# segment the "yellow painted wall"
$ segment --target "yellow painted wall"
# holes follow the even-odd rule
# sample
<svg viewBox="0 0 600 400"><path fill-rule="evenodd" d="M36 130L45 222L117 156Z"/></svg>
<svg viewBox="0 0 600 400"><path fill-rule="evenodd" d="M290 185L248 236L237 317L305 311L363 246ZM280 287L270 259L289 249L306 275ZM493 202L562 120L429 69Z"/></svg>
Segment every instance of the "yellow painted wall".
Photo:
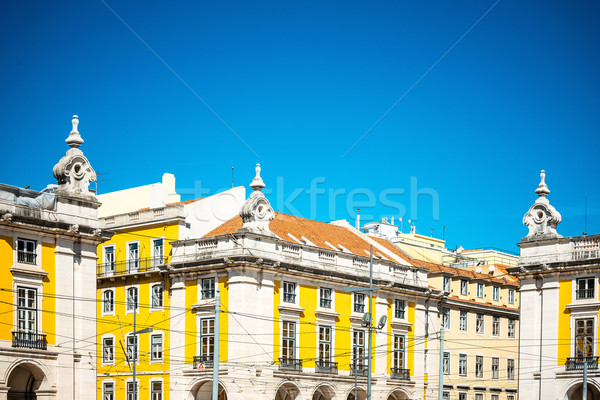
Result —
<svg viewBox="0 0 600 400"><path fill-rule="evenodd" d="M56 284L55 261L55 247L54 243L48 243L42 242L42 269L48 273L48 274L43 280L42 320L42 329L46 336L49 345L54 345L57 343L55 334L56 324Z"/></svg>
<svg viewBox="0 0 600 400"><path fill-rule="evenodd" d="M570 323L571 315L570 310L566 308L567 304L571 303L572 299L572 283L571 279L559 281L559 304L557 312L558 314L558 338L557 361L557 366L564 366L568 357L570 357L571 337L571 330Z"/></svg>
<svg viewBox="0 0 600 400"><path fill-rule="evenodd" d="M13 299L12 284L13 276L9 269L13 263L13 238L8 236L0 236L0 280L3 284L0 284L0 303L2 311L9 311L14 303ZM0 323L3 327L0 331L0 340L12 341L13 312L0 312Z"/></svg>
<svg viewBox="0 0 600 400"><path fill-rule="evenodd" d="M318 359L317 348L317 334L318 328L316 322L316 317L315 312L317 308L317 287L305 285L300 285L299 289L300 301L300 307L304 308L304 312L301 316L301 322L298 326L299 334L299 358L305 360L311 360L303 366L310 367L315 367L314 360Z"/></svg>
<svg viewBox="0 0 600 400"><path fill-rule="evenodd" d="M228 357L229 346L228 339L229 328L228 325L229 320L228 315L230 314L222 312L229 310L229 292L228 277L220 277L218 280L219 284L219 288L221 300L220 328L220 351L219 358L220 362L227 362L229 358Z"/></svg>
<svg viewBox="0 0 600 400"><path fill-rule="evenodd" d="M335 361L338 362L338 369L341 371L349 371L352 355L352 334L350 326L350 321L349 317L352 309L352 297L351 293L336 291L335 294L335 311L340 314L339 319L340 323L336 324L334 352L335 354Z"/></svg>
<svg viewBox="0 0 600 400"><path fill-rule="evenodd" d="M276 280L274 283L274 307L273 314L274 318L273 321L273 359L276 363L279 358L281 353L280 348L281 339L280 334L280 314L278 309L280 302L280 295L281 281Z"/></svg>
<svg viewBox="0 0 600 400"><path fill-rule="evenodd" d="M406 348L407 360L407 368L414 372L414 351L415 339L414 335L415 317L415 302L408 302L408 308L407 313L408 321L413 325L408 328L408 334L407 343L405 344Z"/></svg>

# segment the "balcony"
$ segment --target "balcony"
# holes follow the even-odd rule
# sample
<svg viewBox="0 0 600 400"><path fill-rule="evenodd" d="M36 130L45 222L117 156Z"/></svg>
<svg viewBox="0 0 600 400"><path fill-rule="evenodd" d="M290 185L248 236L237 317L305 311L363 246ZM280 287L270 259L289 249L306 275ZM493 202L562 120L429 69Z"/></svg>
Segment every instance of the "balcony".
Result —
<svg viewBox="0 0 600 400"><path fill-rule="evenodd" d="M12 347L19 348L23 348L43 350L47 350L47 342L45 334L40 334L32 332L16 331L12 331Z"/></svg>
<svg viewBox="0 0 600 400"><path fill-rule="evenodd" d="M318 360L314 363L316 363L316 368L315 372L319 373L337 375L338 373L338 364L337 362L333 362L326 360Z"/></svg>
<svg viewBox="0 0 600 400"><path fill-rule="evenodd" d="M368 374L368 369L366 364L360 364L353 363L350 367L350 375L353 376L366 377Z"/></svg>
<svg viewBox="0 0 600 400"><path fill-rule="evenodd" d="M17 258L19 263L26 264L36 265L36 261L37 255L35 252L19 251L18 250Z"/></svg>
<svg viewBox="0 0 600 400"><path fill-rule="evenodd" d="M592 288L590 289L580 289L576 290L576 298L577 300L584 299L594 299L594 289Z"/></svg>
<svg viewBox="0 0 600 400"><path fill-rule="evenodd" d="M396 368L391 368L390 374L390 378L393 379L407 380L408 382L410 379L410 369Z"/></svg>
<svg viewBox="0 0 600 400"><path fill-rule="evenodd" d="M283 358L279 358L279 370L302 372L302 360L300 359L294 359L282 357Z"/></svg>
<svg viewBox="0 0 600 400"><path fill-rule="evenodd" d="M354 312L360 313L364 313L365 307L365 305L363 304L358 303L354 303Z"/></svg>
<svg viewBox="0 0 600 400"><path fill-rule="evenodd" d="M566 371L583 371L584 367L584 363L587 363L587 370L598 370L598 357L568 357L566 364Z"/></svg>
<svg viewBox="0 0 600 400"><path fill-rule="evenodd" d="M115 262L102 263L97 265L97 277L106 277L152 271L158 270L158 267L167 263L167 257L154 257L152 258L147 258Z"/></svg>
<svg viewBox="0 0 600 400"><path fill-rule="evenodd" d="M213 356L211 355L206 355L202 356L194 356L193 359L193 368L196 369L213 368Z"/></svg>

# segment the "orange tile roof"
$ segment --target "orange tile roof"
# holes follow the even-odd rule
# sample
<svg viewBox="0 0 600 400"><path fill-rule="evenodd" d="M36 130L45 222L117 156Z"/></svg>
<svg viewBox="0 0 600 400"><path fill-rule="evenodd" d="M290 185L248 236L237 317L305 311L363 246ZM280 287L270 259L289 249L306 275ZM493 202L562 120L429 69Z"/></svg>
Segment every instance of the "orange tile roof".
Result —
<svg viewBox="0 0 600 400"><path fill-rule="evenodd" d="M455 276L463 277L471 279L477 279L489 281L496 283L519 286L519 281L516 277L509 275L506 269L506 266L499 264L494 265L495 269L494 276L486 273L476 273L476 266L470 267L453 267L434 264L430 264L430 274L434 275L443 274L449 274Z"/></svg>

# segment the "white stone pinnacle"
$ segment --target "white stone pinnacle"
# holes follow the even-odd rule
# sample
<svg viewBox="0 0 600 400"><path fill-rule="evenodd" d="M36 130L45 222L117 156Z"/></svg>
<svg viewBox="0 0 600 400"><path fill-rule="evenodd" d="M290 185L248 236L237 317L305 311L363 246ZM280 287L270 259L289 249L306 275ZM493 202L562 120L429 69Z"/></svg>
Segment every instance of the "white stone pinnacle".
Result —
<svg viewBox="0 0 600 400"><path fill-rule="evenodd" d="M550 192L545 182L545 170L541 170L540 176L541 180L536 190L534 191L541 197L546 197Z"/></svg>
<svg viewBox="0 0 600 400"><path fill-rule="evenodd" d="M256 175L250 185L250 187L254 189L256 191L260 191L266 186L260 176L260 170L261 172L260 164L256 164Z"/></svg>
<svg viewBox="0 0 600 400"><path fill-rule="evenodd" d="M80 147L83 142L84 142L80 135L80 134L77 129L79 121L78 120L78 116L74 114L72 121L72 130L69 135L67 139L64 141L72 148L76 148Z"/></svg>

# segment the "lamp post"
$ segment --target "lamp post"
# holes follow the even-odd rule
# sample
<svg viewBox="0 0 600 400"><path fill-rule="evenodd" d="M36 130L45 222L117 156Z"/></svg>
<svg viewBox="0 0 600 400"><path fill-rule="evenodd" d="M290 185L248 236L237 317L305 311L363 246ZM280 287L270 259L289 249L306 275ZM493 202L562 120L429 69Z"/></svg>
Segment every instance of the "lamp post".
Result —
<svg viewBox="0 0 600 400"><path fill-rule="evenodd" d="M136 303L136 308L134 311L134 315L133 330L132 335L134 335L135 341L135 345L134 349L135 351L134 356L132 361L133 367L132 365L133 385L133 396L134 400L138 400L137 394L136 371L136 366L137 360L139 356L139 344L138 335L140 334L152 332L153 328L147 328L137 331L136 330L136 316L138 308Z"/></svg>

